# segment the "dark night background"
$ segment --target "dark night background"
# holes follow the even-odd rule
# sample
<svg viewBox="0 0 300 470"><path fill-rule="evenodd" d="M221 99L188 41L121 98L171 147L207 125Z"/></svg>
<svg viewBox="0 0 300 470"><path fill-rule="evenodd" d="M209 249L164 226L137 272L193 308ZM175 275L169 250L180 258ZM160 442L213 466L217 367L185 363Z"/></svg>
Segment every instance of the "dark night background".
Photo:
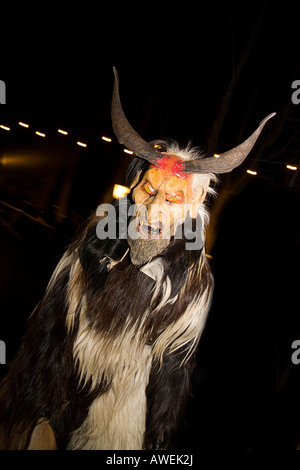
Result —
<svg viewBox="0 0 300 470"><path fill-rule="evenodd" d="M254 149L240 168L220 178L218 199L210 201L211 223L207 238L207 252L215 277L215 290L213 304L198 352L198 364L193 379L194 389L180 439L180 447L191 450L223 448L289 450L300 446L299 378L300 366L291 363L292 342L300 337L299 304L300 106L292 103L292 82L300 79L299 54L299 19L295 2L262 0L250 2L190 3L173 3L168 11L155 3L114 5L110 8L96 2L64 11L62 7L52 5L39 10L24 4L4 20L8 26L1 30L0 79L6 83L6 104L0 108L0 124L10 127L10 132L0 129L0 339L6 343L7 363L11 360L18 348L27 318L42 295L54 267L78 228L100 203L111 199L113 184L122 182L130 156L124 154L113 135L110 119L110 104L113 82L112 66L119 68L121 101L129 121L146 140L171 136L184 145L190 140L211 154L232 148L250 135L264 117L275 110L277 114L267 125ZM57 134L58 127L68 131L68 137ZM287 170L286 164L299 166L297 171ZM18 126L19 120L29 124L28 129ZM86 148L77 147L76 141L88 143ZM246 169L258 171L256 176L247 175ZM112 138L112 143L103 142L102 135ZM46 138L38 137L34 131L45 132Z"/></svg>

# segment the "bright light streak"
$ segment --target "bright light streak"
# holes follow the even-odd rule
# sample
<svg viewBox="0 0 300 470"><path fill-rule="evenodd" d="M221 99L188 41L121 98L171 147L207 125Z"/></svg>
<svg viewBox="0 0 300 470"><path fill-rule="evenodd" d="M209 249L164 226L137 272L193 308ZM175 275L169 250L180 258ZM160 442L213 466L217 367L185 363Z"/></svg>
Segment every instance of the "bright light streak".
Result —
<svg viewBox="0 0 300 470"><path fill-rule="evenodd" d="M255 171L249 170L248 168L247 173L253 175L257 175L257 172Z"/></svg>
<svg viewBox="0 0 300 470"><path fill-rule="evenodd" d="M61 129L58 129L58 133L65 135L68 135L68 132Z"/></svg>
<svg viewBox="0 0 300 470"><path fill-rule="evenodd" d="M112 139L104 136L102 136L102 140L106 141L107 142L112 142Z"/></svg>
<svg viewBox="0 0 300 470"><path fill-rule="evenodd" d="M115 184L113 190L113 198L118 199L124 197L128 194L130 193L130 189L127 187L117 184Z"/></svg>
<svg viewBox="0 0 300 470"><path fill-rule="evenodd" d="M29 125L23 122L18 122L19 125L26 128L29 128Z"/></svg>
<svg viewBox="0 0 300 470"><path fill-rule="evenodd" d="M291 169L289 170L294 170L294 171L298 169L298 167L297 166L287 165L286 164L286 168Z"/></svg>
<svg viewBox="0 0 300 470"><path fill-rule="evenodd" d="M7 131L10 131L10 128L6 126L2 125L0 125L0 128Z"/></svg>
<svg viewBox="0 0 300 470"><path fill-rule="evenodd" d="M39 136L44 137L47 135L41 132L37 131L34 133L38 135Z"/></svg>
<svg viewBox="0 0 300 470"><path fill-rule="evenodd" d="M123 151L128 154L132 155L133 153L134 152L127 149L124 149Z"/></svg>
<svg viewBox="0 0 300 470"><path fill-rule="evenodd" d="M222 155L216 154L214 154L215 159L216 158L218 158Z"/></svg>
<svg viewBox="0 0 300 470"><path fill-rule="evenodd" d="M87 147L87 144L79 141L77 141L77 145L81 146L82 147Z"/></svg>

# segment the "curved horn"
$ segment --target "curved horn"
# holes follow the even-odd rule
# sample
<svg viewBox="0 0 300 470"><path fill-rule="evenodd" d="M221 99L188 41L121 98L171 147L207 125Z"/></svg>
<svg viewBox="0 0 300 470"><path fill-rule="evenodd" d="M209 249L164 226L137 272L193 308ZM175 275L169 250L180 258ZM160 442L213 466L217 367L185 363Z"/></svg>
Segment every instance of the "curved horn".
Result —
<svg viewBox="0 0 300 470"><path fill-rule="evenodd" d="M139 157L145 159L151 163L155 163L158 159L162 157L161 153L153 148L153 147L140 137L138 133L132 128L125 115L121 105L119 94L119 80L117 71L115 67L113 67L115 78L111 109L112 126L119 143L124 145Z"/></svg>
<svg viewBox="0 0 300 470"><path fill-rule="evenodd" d="M197 159L190 161L184 163L184 173L214 173L218 174L230 172L242 163L252 149L260 134L264 126L269 119L273 117L276 113L272 113L263 120L253 134L245 141L236 147L228 151L221 154L219 158L211 157L201 159Z"/></svg>

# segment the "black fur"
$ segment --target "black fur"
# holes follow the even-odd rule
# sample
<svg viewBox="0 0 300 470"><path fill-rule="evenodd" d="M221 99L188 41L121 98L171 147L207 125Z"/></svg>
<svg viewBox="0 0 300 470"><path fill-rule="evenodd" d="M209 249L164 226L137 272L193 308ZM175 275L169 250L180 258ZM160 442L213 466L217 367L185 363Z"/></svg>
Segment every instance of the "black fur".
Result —
<svg viewBox="0 0 300 470"><path fill-rule="evenodd" d="M181 365L184 355L181 351L165 356L163 362L162 366L156 362L152 367L148 386L146 391L148 404L146 425L145 442L145 447L150 449L157 440L161 441L161 448L174 448L178 445L177 438L177 433L184 415L191 388L191 375L195 364L194 355L183 365Z"/></svg>

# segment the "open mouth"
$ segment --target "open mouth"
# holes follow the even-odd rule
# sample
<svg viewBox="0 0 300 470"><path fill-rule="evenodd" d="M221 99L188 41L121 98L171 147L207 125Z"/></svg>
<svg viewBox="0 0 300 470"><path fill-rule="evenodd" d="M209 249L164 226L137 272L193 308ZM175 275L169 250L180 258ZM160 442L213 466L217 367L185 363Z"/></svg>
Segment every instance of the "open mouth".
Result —
<svg viewBox="0 0 300 470"><path fill-rule="evenodd" d="M154 222L153 224L149 224L148 220L143 219L141 220L140 220L137 227L137 231L141 237L141 238L154 239L158 239L162 235L163 229L163 224L160 222Z"/></svg>

